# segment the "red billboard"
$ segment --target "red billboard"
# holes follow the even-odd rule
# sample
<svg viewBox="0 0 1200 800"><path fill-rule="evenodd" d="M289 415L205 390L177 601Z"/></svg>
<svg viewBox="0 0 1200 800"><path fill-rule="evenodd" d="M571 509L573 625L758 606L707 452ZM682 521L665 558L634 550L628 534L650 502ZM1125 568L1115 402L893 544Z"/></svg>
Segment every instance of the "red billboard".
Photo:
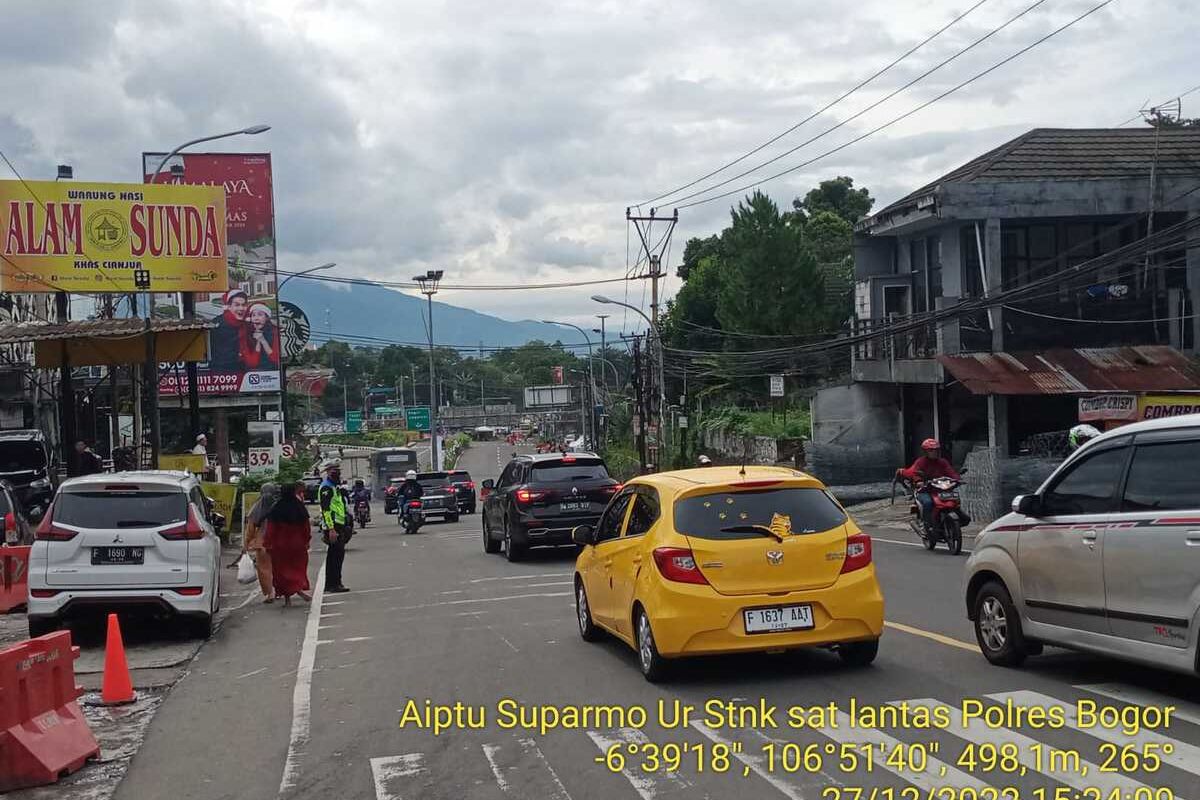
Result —
<svg viewBox="0 0 1200 800"><path fill-rule="evenodd" d="M218 294L195 294L197 316L216 321L218 325L210 334L209 361L198 367L198 387L201 395L279 392L281 347L278 319L272 170L270 154L218 153L186 153L172 156L153 180L157 183L221 186L225 192L229 290ZM187 378L183 370L167 367L160 385L160 395L173 396L187 392ZM156 295L154 311L175 317L179 300L173 295ZM151 183L152 175L165 154L143 153L144 180Z"/></svg>

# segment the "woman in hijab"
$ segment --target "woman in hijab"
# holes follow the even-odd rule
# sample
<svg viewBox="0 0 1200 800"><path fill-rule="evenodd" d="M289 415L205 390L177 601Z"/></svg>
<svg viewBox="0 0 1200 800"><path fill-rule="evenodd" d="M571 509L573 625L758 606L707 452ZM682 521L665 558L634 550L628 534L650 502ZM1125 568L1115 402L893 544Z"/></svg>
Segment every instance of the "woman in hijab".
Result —
<svg viewBox="0 0 1200 800"><path fill-rule="evenodd" d="M264 603L273 603L275 598L273 584L271 555L264 545L264 525L268 511L274 506L279 497L279 485L272 483L266 483L261 488L260 497L248 512L245 522L245 534L243 540L243 553L249 553L254 561L261 590L264 596Z"/></svg>
<svg viewBox="0 0 1200 800"><path fill-rule="evenodd" d="M310 601L308 574L308 552L311 539L311 521L307 509L296 493L296 487L292 486L289 491L283 491L266 516L265 545L271 556L274 589L275 595L284 597L284 605L289 606L292 594L298 595L306 601Z"/></svg>

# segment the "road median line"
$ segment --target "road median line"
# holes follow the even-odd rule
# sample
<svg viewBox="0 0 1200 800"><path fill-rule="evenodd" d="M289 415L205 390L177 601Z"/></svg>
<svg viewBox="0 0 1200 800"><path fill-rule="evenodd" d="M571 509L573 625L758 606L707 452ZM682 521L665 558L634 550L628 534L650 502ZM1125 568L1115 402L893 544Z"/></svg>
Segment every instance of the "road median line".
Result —
<svg viewBox="0 0 1200 800"><path fill-rule="evenodd" d="M961 649L976 653L981 653L978 645L943 635L938 633L891 621L885 619L884 626L889 628L913 635L929 639L944 645Z"/></svg>

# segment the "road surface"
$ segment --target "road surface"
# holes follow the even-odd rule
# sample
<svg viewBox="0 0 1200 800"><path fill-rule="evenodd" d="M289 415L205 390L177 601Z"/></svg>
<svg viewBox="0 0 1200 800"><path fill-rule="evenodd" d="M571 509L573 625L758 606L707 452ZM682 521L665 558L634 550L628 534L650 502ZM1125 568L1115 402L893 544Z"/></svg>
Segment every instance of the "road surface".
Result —
<svg viewBox="0 0 1200 800"><path fill-rule="evenodd" d="M642 680L632 652L617 642L583 643L573 620L572 552L535 552L522 564L483 554L478 514L454 524L430 524L417 536L403 536L393 518L377 512L374 523L353 541L344 570L351 594L317 596L311 608L249 605L233 614L162 703L116 798L358 798L369 799L551 798L558 800L684 798L878 800L987 797L985 787L1010 787L1010 796L1049 800L1169 800L1162 786L1178 797L1200 798L1200 697L1192 680L1099 658L1054 651L1017 671L989 667L978 652L960 600L963 558L925 551L892 528L875 543L875 557L887 600L888 627L875 665L853 671L824 651L690 661L670 682L655 686ZM1121 705L1113 696L1127 697L1140 706L1172 701L1181 710L1171 726L1127 740L1171 747L1158 771L1104 772L1105 746L1126 741L1118 730L1077 730L1070 715L1060 727L976 723L942 730L887 723L852 729L844 715L790 729L780 710L770 724L707 728L703 709L710 700L781 708L837 705L837 711L890 708L893 702L934 709L979 699L986 707L1072 705L1081 699ZM498 702L510 698L529 714L548 704L563 709L588 704L645 707L650 720L590 720L548 731L501 728ZM459 703L486 711L486 725L440 732L400 721L406 710ZM483 443L469 450L462 461L477 481L496 475L510 448ZM640 768L654 751L647 744L677 746L684 762L676 772ZM965 752L983 756L989 745L1015 747L1019 757L988 770L961 760ZM691 724L665 728L657 717L660 702L669 713L677 702L697 708ZM1047 747L1078 754L1080 761L1037 762ZM323 553L314 547L314 579Z"/></svg>

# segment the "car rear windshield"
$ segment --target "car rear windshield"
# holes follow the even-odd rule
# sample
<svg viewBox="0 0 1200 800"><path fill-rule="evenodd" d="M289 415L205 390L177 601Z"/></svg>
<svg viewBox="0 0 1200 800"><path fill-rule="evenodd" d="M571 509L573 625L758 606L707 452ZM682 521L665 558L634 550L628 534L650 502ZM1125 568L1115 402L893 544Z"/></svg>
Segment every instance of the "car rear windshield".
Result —
<svg viewBox="0 0 1200 800"><path fill-rule="evenodd" d="M468 482L472 479L467 471L455 471L450 474L450 480L455 483L461 483Z"/></svg>
<svg viewBox="0 0 1200 800"><path fill-rule="evenodd" d="M418 481L424 490L439 489L445 488L449 485L446 478L431 478L427 479L420 479Z"/></svg>
<svg viewBox="0 0 1200 800"><path fill-rule="evenodd" d="M155 527L185 521L187 513L186 495L180 491L76 491L62 492L54 502L53 518L55 522L87 528L118 528Z"/></svg>
<svg viewBox="0 0 1200 800"><path fill-rule="evenodd" d="M744 528L753 525L770 527L781 532L789 530L794 535L826 531L846 523L846 515L825 491L817 488L792 487L778 489L714 493L686 498L674 504L675 529L688 537L729 540L755 538L763 534Z"/></svg>
<svg viewBox="0 0 1200 800"><path fill-rule="evenodd" d="M547 483L609 478L609 474L603 462L597 461L554 461L533 463L531 483Z"/></svg>
<svg viewBox="0 0 1200 800"><path fill-rule="evenodd" d="M0 473L9 473L42 469L46 466L45 457L45 451L39 443L31 441L19 441L0 441Z"/></svg>

